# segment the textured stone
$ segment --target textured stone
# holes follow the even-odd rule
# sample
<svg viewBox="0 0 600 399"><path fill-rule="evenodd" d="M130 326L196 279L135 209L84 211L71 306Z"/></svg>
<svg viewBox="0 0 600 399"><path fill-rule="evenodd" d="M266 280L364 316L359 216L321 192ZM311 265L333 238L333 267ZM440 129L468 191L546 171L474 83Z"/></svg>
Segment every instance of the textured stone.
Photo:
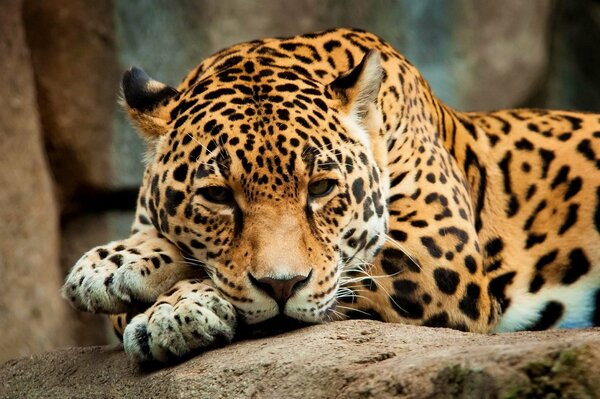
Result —
<svg viewBox="0 0 600 399"><path fill-rule="evenodd" d="M35 88L20 13L23 2L14 0L0 2L0 78L0 165L0 276L0 360L29 354L71 344L70 335L65 330L66 304L58 295L61 279L59 268L59 244L58 213L49 171L43 149L42 139L35 102Z"/></svg>
<svg viewBox="0 0 600 399"><path fill-rule="evenodd" d="M113 177L115 173L112 154L113 137L112 128L113 115L119 89L120 76L116 60L112 2L106 0L90 2L82 0L68 0L46 1L26 0L24 10L24 16L36 79L38 103L48 156L57 185L57 192L63 211L71 211L79 205L77 199L89 189L105 189L113 187Z"/></svg>
<svg viewBox="0 0 600 399"><path fill-rule="evenodd" d="M525 2L518 0L498 1L460 0L454 13L457 30L454 36L456 53L454 52L456 64L454 68L458 107L467 110L489 110L523 106L540 87L547 72L550 44L551 12L553 8L553 2L545 0L532 0Z"/></svg>
<svg viewBox="0 0 600 399"><path fill-rule="evenodd" d="M77 348L39 355L32 358L10 361L0 367L0 397L57 398L119 398L123 397L198 398L390 398L528 398L557 397L592 398L600 395L600 335L598 330L584 330L533 332L487 335L464 333L452 330L409 326L368 321L351 321L317 326L273 337L241 342L202 354L180 365L156 371L141 369L127 359L124 353L113 347Z"/></svg>
<svg viewBox="0 0 600 399"><path fill-rule="evenodd" d="M600 75L597 68L600 63L600 5L599 1L587 0L573 1L563 0L558 3L558 11L552 32L553 42L550 57L550 69L546 78L547 84L540 96L539 101L545 107L564 109L576 109L596 112L600 112Z"/></svg>
<svg viewBox="0 0 600 399"><path fill-rule="evenodd" d="M521 106L533 96L544 82L550 45L548 32L550 28L553 3L546 0L534 0L525 2L517 0L496 1L464 0L441 2L434 0L416 2L406 1L402 2L405 9L404 27L407 37L398 47L420 70L442 100L461 110L486 110Z"/></svg>

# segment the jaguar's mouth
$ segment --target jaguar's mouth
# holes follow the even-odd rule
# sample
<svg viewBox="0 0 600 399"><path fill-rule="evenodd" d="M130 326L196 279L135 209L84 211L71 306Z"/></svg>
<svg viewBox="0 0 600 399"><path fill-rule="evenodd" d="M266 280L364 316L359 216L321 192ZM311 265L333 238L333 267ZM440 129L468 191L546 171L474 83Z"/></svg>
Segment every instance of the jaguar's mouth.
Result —
<svg viewBox="0 0 600 399"><path fill-rule="evenodd" d="M317 324L318 323L311 323L298 320L282 314L279 315L259 323L253 324L241 323L238 328L236 337L240 339L247 339L267 337L284 333L306 327Z"/></svg>

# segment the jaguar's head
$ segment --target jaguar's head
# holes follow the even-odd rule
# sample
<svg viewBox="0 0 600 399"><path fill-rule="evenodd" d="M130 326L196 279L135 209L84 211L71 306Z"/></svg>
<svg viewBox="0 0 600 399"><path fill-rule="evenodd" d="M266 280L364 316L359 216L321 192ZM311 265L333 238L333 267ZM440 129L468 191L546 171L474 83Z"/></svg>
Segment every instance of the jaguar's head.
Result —
<svg viewBox="0 0 600 399"><path fill-rule="evenodd" d="M179 248L192 265L204 267L218 288L250 325L282 314L305 322L319 322L334 318L336 301L349 291L343 289L345 272L364 262L370 262L383 244L387 225L386 201L388 188L386 144L382 137L381 116L377 104L382 75L379 54L372 52L367 54L359 65L326 85L294 70L264 64L251 57L230 56L199 77L197 83L179 90L151 80L141 69L133 68L124 74L123 87L127 110L149 144L146 184L142 190L142 205L147 207L154 227Z"/></svg>

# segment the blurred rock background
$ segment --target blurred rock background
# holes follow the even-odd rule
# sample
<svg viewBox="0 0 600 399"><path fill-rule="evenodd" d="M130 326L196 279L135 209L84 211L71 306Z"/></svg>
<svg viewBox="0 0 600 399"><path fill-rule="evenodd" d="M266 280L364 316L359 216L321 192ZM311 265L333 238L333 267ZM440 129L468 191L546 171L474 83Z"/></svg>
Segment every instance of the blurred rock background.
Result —
<svg viewBox="0 0 600 399"><path fill-rule="evenodd" d="M204 57L232 43L268 36L286 36L338 26L360 27L377 33L406 55L422 72L440 98L460 110L482 110L527 106L600 111L600 2L591 0L505 0L501 2L490 0L367 0L96 0L3 0L0 4L0 223L0 361L64 346L103 344L110 336L103 317L76 313L58 296L64 274L87 249L127 235L142 171L143 145L117 106L120 73L131 65L139 65L156 79L174 85Z"/></svg>

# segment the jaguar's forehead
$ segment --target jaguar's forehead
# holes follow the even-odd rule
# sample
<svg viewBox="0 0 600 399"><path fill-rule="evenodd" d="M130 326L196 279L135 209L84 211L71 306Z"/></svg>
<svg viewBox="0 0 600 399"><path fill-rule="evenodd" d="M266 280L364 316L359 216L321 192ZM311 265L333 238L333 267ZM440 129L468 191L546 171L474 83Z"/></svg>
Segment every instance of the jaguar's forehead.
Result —
<svg viewBox="0 0 600 399"><path fill-rule="evenodd" d="M203 132L188 131L184 129L179 131L175 130L171 133L158 162L164 164L184 162L196 168L196 178L201 178L218 176L228 179L256 182L265 184L271 180L288 182L292 179L297 182L299 176L309 176L322 172L336 170L342 173L349 170L341 165L351 164L353 151L346 151L338 140L333 141L326 135L302 137L295 132L286 133L279 131L272 134L256 134L250 131L244 134L222 130L218 134L208 135Z"/></svg>
<svg viewBox="0 0 600 399"><path fill-rule="evenodd" d="M199 76L190 78L183 84L184 92L183 99L213 100L225 97L236 97L236 105L248 105L259 100L266 103L282 103L289 100L288 108L295 104L302 109L314 103L324 112L328 112L326 103L333 98L327 85L313 79L311 75L304 68L294 65L266 64L262 57L250 56L245 57L233 56L216 65L211 66Z"/></svg>
<svg viewBox="0 0 600 399"><path fill-rule="evenodd" d="M227 178L233 173L246 179L266 183L271 180L278 182L293 178L296 172L309 173L340 168L344 161L341 148L356 142L345 131L327 88L292 70L261 65L252 60L241 59L236 63L229 63L227 67L199 81L183 93L179 101L171 110L171 122L173 129L170 139L170 147L178 142L191 148L188 158L194 162L201 162L198 174L205 177L217 173Z"/></svg>
<svg viewBox="0 0 600 399"><path fill-rule="evenodd" d="M305 131L290 124L287 128L270 120L255 127L251 117L238 122L224 123L214 131L208 133L201 123L195 127L184 124L172 132L160 152L158 160L159 168L168 171L175 179L192 187L216 184L225 184L243 191L247 200L251 201L262 197L293 198L301 196L302 189L312 177L321 175L338 176L345 174L354 163L351 152L343 146L339 138L326 131L317 133L317 129L309 129Z"/></svg>

